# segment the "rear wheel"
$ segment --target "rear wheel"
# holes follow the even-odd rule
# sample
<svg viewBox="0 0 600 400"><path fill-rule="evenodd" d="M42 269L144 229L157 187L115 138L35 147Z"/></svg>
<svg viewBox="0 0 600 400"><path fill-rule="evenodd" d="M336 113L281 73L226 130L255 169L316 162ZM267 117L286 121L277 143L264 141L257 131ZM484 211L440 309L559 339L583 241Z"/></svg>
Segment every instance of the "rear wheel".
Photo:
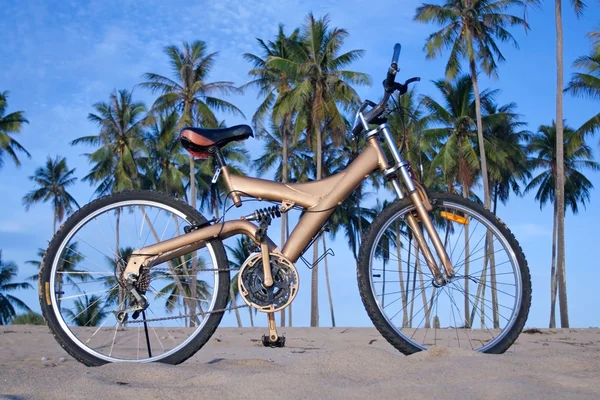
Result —
<svg viewBox="0 0 600 400"><path fill-rule="evenodd" d="M90 367L111 362L159 362L178 364L190 357L207 342L216 329L222 317L222 312L210 313L226 307L230 279L226 254L220 240L208 241L205 248L152 267L142 278L149 280L145 294L150 305L142 312L125 311L137 303L117 278L126 265L132 251L183 234L186 226L205 223L206 219L190 206L171 197L154 192L132 191L118 193L101 198L85 206L71 216L59 230L49 244L40 271L40 299L42 312L57 340L67 352Z"/></svg>
<svg viewBox="0 0 600 400"><path fill-rule="evenodd" d="M392 345L405 354L410 354L436 345L463 348L488 353L502 353L510 347L522 330L528 314L531 298L531 285L528 267L520 246L508 228L495 216L479 205L452 194L435 193L429 197L434 208L430 215L457 274L444 286L437 288L423 255L406 223L406 216L415 210L409 198L393 203L376 218L365 236L360 250L358 266L358 278L360 293L367 311L375 326ZM430 239L424 230L426 240L436 259L437 263L441 266Z"/></svg>

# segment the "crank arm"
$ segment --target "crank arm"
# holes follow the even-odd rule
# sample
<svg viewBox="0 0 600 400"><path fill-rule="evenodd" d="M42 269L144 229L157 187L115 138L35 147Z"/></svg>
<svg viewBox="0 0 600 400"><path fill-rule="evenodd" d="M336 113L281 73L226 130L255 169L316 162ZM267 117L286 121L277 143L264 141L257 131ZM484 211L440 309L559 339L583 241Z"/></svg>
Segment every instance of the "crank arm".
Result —
<svg viewBox="0 0 600 400"><path fill-rule="evenodd" d="M277 341L279 337L277 333L276 328L275 317L274 312L269 312L268 314L267 312L268 320L269 332L269 336L270 342L275 342Z"/></svg>
<svg viewBox="0 0 600 400"><path fill-rule="evenodd" d="M270 261L269 249L267 244L263 242L261 245L261 250L263 266L264 280L263 284L267 287L273 286L274 282L272 276L271 270Z"/></svg>

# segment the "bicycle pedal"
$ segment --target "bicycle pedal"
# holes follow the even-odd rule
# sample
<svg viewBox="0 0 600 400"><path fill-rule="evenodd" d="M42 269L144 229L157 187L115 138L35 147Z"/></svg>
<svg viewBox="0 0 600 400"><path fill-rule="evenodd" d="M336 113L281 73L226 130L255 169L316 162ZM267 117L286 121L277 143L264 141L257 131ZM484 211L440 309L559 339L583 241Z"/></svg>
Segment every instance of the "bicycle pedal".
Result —
<svg viewBox="0 0 600 400"><path fill-rule="evenodd" d="M272 342L269 336L270 335L263 335L262 338L262 342L264 347L279 348L285 347L285 336L279 336L277 340L273 341Z"/></svg>

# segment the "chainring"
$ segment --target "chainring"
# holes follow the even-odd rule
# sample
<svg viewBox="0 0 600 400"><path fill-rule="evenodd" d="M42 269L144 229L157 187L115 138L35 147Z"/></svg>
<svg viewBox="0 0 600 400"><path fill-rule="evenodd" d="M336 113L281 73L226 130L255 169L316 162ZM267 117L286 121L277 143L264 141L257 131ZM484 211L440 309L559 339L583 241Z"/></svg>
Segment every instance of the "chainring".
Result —
<svg viewBox="0 0 600 400"><path fill-rule="evenodd" d="M270 288L264 287L264 273L262 257L261 253L252 253L241 267L238 277L239 292L245 303L263 312L273 312L282 310L290 304L295 298L298 291L299 281L299 277L296 269L292 263L280 254L274 253L270 253L271 272L274 283Z"/></svg>

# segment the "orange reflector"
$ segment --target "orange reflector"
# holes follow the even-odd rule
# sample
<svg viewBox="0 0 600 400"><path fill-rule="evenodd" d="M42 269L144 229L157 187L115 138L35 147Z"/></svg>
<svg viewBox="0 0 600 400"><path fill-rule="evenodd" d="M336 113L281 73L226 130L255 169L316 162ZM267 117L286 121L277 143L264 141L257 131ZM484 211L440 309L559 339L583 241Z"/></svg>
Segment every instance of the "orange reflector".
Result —
<svg viewBox="0 0 600 400"><path fill-rule="evenodd" d="M448 220L456 222L460 224L467 225L469 224L469 221L465 218L461 216L451 213L443 211L440 213L442 217Z"/></svg>

